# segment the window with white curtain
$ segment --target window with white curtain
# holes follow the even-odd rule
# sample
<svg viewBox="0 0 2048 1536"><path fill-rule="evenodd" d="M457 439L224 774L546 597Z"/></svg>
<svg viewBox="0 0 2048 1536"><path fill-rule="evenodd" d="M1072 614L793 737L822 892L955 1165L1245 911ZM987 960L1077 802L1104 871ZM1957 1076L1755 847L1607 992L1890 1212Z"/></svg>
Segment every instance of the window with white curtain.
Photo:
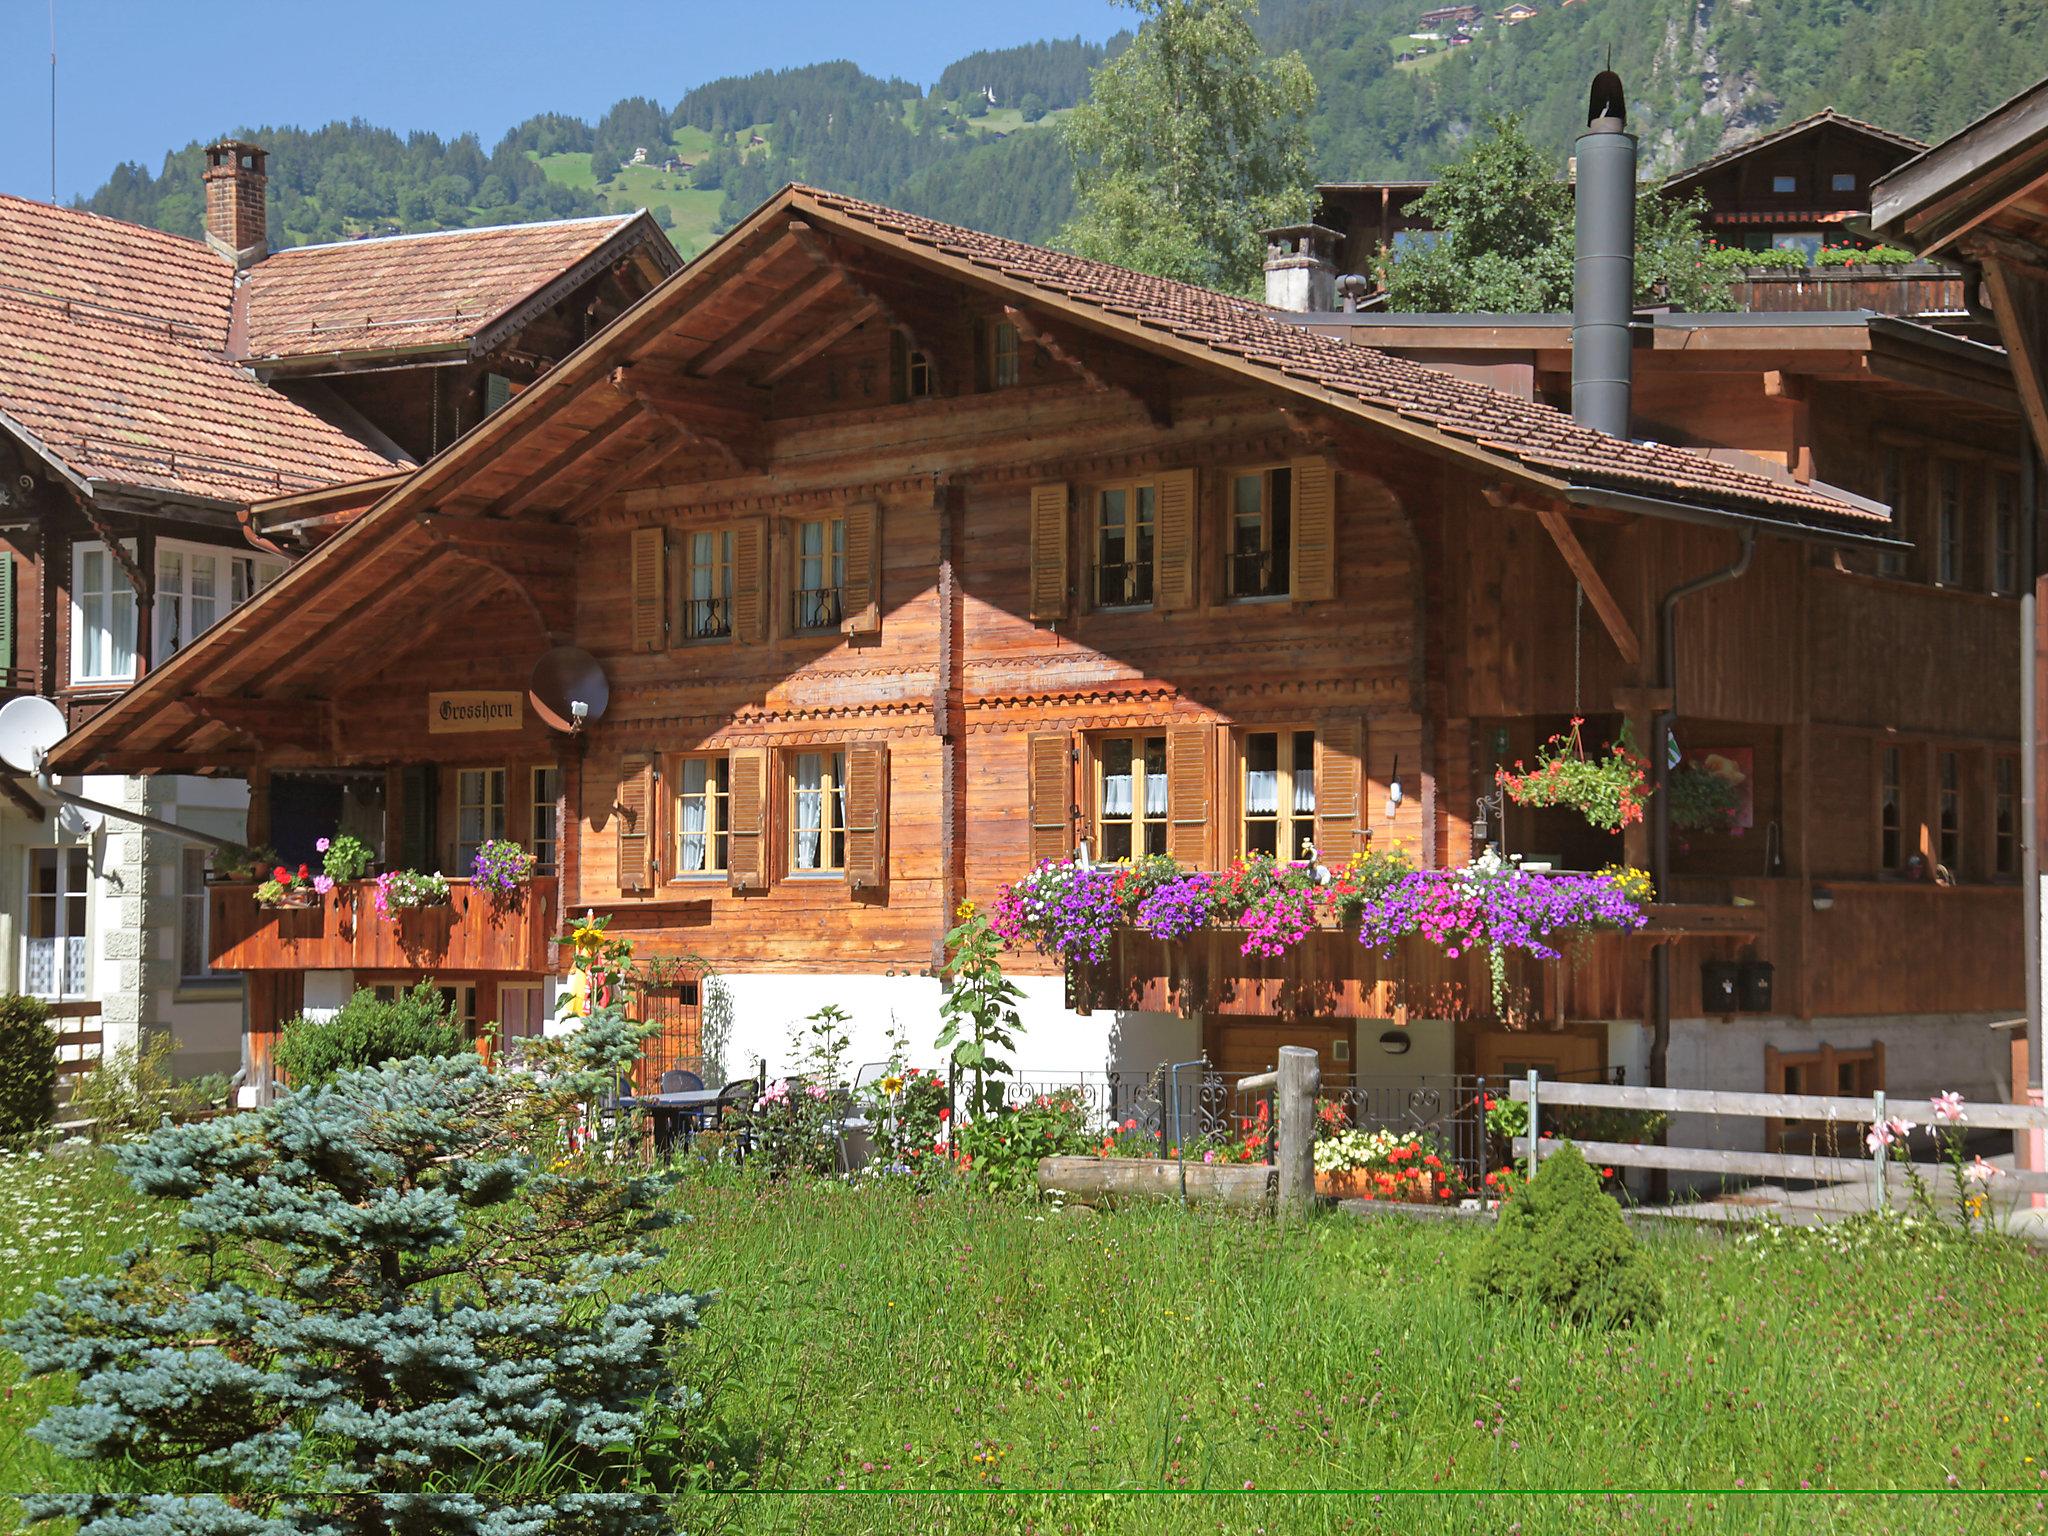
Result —
<svg viewBox="0 0 2048 1536"><path fill-rule="evenodd" d="M836 627L842 616L842 592L844 581L844 519L837 517L800 523L797 529L793 626L799 631Z"/></svg>
<svg viewBox="0 0 2048 1536"><path fill-rule="evenodd" d="M206 878L210 854L204 847L187 846L181 851L179 932L180 942L180 978L190 981L207 979L214 974L210 962L208 897Z"/></svg>
<svg viewBox="0 0 2048 1536"><path fill-rule="evenodd" d="M1304 858L1304 846L1313 843L1316 800L1314 732L1307 730L1252 732L1244 736L1242 799L1242 844L1246 856L1261 854L1288 860Z"/></svg>
<svg viewBox="0 0 2048 1536"><path fill-rule="evenodd" d="M87 990L88 912L90 869L87 851L84 847L51 847L30 849L23 964L24 991L46 999L82 998Z"/></svg>
<svg viewBox="0 0 2048 1536"><path fill-rule="evenodd" d="M132 682L135 670L137 627L136 593L119 561L104 543L90 542L73 546L71 674L73 683Z"/></svg>
<svg viewBox="0 0 2048 1536"><path fill-rule="evenodd" d="M729 759L723 755L686 757L679 762L675 778L678 787L676 811L677 842L675 868L678 878L723 874L728 868L729 834Z"/></svg>
<svg viewBox="0 0 2048 1536"><path fill-rule="evenodd" d="M1097 743L1097 839L1100 858L1107 862L1127 861L1137 856L1166 853L1168 792L1164 735L1105 738Z"/></svg>
<svg viewBox="0 0 2048 1536"><path fill-rule="evenodd" d="M556 767L542 766L531 769L531 851L535 858L535 872L544 875L555 874L558 849L558 827L557 812L560 793L560 773Z"/></svg>
<svg viewBox="0 0 2048 1536"><path fill-rule="evenodd" d="M845 755L843 751L796 752L791 760L790 793L790 868L796 873L840 873L845 869Z"/></svg>
<svg viewBox="0 0 2048 1536"><path fill-rule="evenodd" d="M461 770L458 776L456 876L469 879L473 872L475 854L482 843L506 837L506 769Z"/></svg>
<svg viewBox="0 0 2048 1536"><path fill-rule="evenodd" d="M285 561L230 549L162 539L157 543L153 615L153 658L159 662L177 653L227 612L245 602L284 571Z"/></svg>
<svg viewBox="0 0 2048 1536"><path fill-rule="evenodd" d="M686 605L682 633L686 639L696 640L726 638L732 634L732 607L734 532L730 529L697 531L688 536L686 547Z"/></svg>

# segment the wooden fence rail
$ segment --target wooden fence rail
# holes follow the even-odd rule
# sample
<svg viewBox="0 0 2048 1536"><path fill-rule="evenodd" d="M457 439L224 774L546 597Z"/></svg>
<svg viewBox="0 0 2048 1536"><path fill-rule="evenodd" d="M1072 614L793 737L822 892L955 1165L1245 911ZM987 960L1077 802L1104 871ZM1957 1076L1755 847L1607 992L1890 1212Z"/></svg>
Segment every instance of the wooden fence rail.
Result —
<svg viewBox="0 0 2048 1536"><path fill-rule="evenodd" d="M1510 1098L1530 1105L1528 1134L1512 1139L1514 1155L1534 1161L1557 1151L1564 1143L1541 1136L1543 1107L1572 1105L1615 1109L1834 1122L1860 1129L1903 1110L1918 1123L1929 1107L1911 1099L1888 1108L1882 1091L1867 1098L1676 1089L1541 1080L1534 1073L1509 1085ZM1582 1141L1574 1143L1590 1163L1742 1177L1832 1182L1871 1177L1879 1205L1887 1200L1883 1171L1896 1167L1934 1182L1950 1173L1947 1163L1904 1162L1895 1157L1828 1156ZM2048 1127L2048 1107L1973 1102L1964 1104L1958 1129L2030 1130ZM2048 1171L2002 1171L1986 1190L1987 1194L2048 1194Z"/></svg>

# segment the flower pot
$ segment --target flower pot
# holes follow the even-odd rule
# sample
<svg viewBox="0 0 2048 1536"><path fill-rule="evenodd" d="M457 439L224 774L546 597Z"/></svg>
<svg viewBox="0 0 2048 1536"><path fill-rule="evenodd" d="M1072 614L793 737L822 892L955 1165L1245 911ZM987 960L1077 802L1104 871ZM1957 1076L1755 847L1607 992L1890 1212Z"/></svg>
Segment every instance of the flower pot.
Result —
<svg viewBox="0 0 2048 1536"><path fill-rule="evenodd" d="M1349 1199L1364 1198L1367 1190L1370 1186L1364 1171L1354 1169L1330 1172L1318 1171L1315 1175L1315 1187L1317 1195L1333 1199Z"/></svg>
<svg viewBox="0 0 2048 1536"><path fill-rule="evenodd" d="M1434 1175L1426 1172L1415 1178L1408 1179L1398 1194L1388 1194L1381 1191L1373 1173L1367 1170L1356 1169L1332 1173L1318 1172L1315 1177L1315 1188L1319 1196L1335 1199L1365 1199L1404 1203L1431 1203L1434 1191Z"/></svg>
<svg viewBox="0 0 2048 1536"><path fill-rule="evenodd" d="M272 910L307 910L319 905L321 899L316 892L291 892L265 905Z"/></svg>

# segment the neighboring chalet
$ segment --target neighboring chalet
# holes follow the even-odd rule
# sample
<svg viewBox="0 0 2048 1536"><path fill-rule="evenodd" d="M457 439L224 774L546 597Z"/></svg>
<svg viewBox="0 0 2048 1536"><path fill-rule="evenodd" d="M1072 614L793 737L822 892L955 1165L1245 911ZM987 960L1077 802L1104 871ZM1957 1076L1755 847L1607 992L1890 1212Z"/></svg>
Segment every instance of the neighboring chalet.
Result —
<svg viewBox="0 0 2048 1536"><path fill-rule="evenodd" d="M1315 1045L1330 1071L1613 1070L1764 1085L1772 1021L1846 1047L1894 1041L1891 1067L1844 1049L1786 1080L1987 1091L1987 1017L2017 1006L2017 889L1996 882L1993 794L2011 737L2012 636L2002 630L1945 659L1963 604L1922 584L1835 572L1901 554L1883 506L1757 465L1598 434L1549 406L1290 323L1257 304L794 187L259 595L236 623L174 658L58 748L67 771L221 771L251 778L251 833L297 855L323 830L274 813L308 776L354 773L381 795L381 817L357 820L391 863L462 873L481 838L525 840L553 863L519 912L494 911L458 881L451 907L385 924L364 898L313 912L262 912L243 886L211 890L215 958L263 975L248 1051L261 1084L278 1021L373 976L434 975L512 1035L540 1027L563 913L600 912L651 955L715 967L732 1008L731 1059L784 1058L787 1029L827 1000L849 1010L864 1059L893 1019L927 1042L952 913L1051 856L1152 848L1213 866L1271 834L1242 786L1259 760L1287 765L1288 847L1311 836L1328 860L1370 843L1455 867L1500 833L1491 773L1584 709L1604 726L1674 708L1683 747L1724 752L1751 784L1749 835L1689 854L1645 935L1592 941L1577 961L1517 968L1508 1016L1493 1014L1483 957L1373 956L1334 931L1270 966L1218 945L1178 960L1133 939L1077 993L1025 955L1025 1066L1076 1072L1195 1056L1242 1066L1287 1040ZM588 650L608 677L609 707L580 730L557 729L526 694L537 660L565 642ZM1587 867L1643 846L1509 819L1511 847ZM1759 1019L1735 1028L1705 1013L1702 964L1741 963ZM1970 871L1965 886L1899 879L1912 853ZM672 1056L696 1048L693 985L673 996ZM1405 1054L1383 1062L1379 1040L1398 1020Z"/></svg>
<svg viewBox="0 0 2048 1536"><path fill-rule="evenodd" d="M280 575L300 536L261 532L265 507L357 503L476 424L679 264L646 215L267 252L263 151L226 142L208 149L206 241L195 241L72 209L0 196L0 674L5 694L43 693L77 722L91 717ZM0 773L0 989L49 997L77 1035L128 1045L145 1029L169 1029L179 1041L181 1071L234 1070L245 1007L240 979L213 968L205 926L205 850L47 804L25 780ZM219 835L241 835L247 794L238 780L182 776L93 778L81 792Z"/></svg>
<svg viewBox="0 0 2048 1536"><path fill-rule="evenodd" d="M2038 497L2041 462L2048 456L2048 80L2044 80L1881 180L1873 193L1872 222L1879 236L1937 259L1959 262L1969 272L1992 313L2008 355L2026 429L2008 435L2007 451L2019 455L2030 497ZM2028 545L2021 621L2026 668L2016 693L2024 724L2026 816L2025 1027L2014 1048L2015 1096L2042 1103L2048 1060L2042 1041L2041 882L2040 848L2048 837L2048 811L2042 804L2041 682L2048 672L2048 625L2044 627L2038 546ZM2026 1164L2037 1169L2048 1166L2048 1148L2036 1132Z"/></svg>
<svg viewBox="0 0 2048 1536"><path fill-rule="evenodd" d="M1752 270L1732 286L1737 308L1767 312L1867 310L1884 314L1933 318L1950 327L1970 328L1958 273L1931 261L1905 267L1817 266L1821 247L1870 243L1856 232L1869 216L1872 183L1926 148L1920 142L1828 109L1735 145L1664 180L1660 190L1669 196L1702 198L1707 208L1702 223L1709 236L1730 249L1798 251L1808 260L1805 270ZM1273 231L1274 258L1312 254L1330 276L1324 309L1375 307L1381 252L1436 238L1436 231L1413 205L1434 183L1426 179L1322 183L1313 224L1325 233L1305 252L1297 231ZM1334 281L1344 273L1364 276L1347 305ZM1281 308L1302 308L1283 281L1267 298Z"/></svg>

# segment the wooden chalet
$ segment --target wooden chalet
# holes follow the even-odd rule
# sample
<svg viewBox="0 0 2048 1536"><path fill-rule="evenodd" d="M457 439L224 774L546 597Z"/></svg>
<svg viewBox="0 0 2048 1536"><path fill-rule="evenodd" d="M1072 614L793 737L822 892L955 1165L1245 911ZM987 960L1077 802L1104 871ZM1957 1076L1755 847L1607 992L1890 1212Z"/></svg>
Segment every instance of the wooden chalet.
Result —
<svg viewBox="0 0 2048 1536"><path fill-rule="evenodd" d="M296 857L343 820L393 863L462 872L477 840L502 835L542 845L556 872L514 921L469 898L386 932L361 901L307 914L260 913L245 887L212 889L214 929L270 991L252 1015L251 1072L265 1075L270 1031L307 996L410 973L474 983L477 1017L528 1020L564 913L606 913L644 952L714 967L731 1007L735 1056L781 1058L787 1026L829 999L853 1013L858 1049L874 1052L892 1017L923 1037L951 914L1053 856L1155 849L1206 866L1258 847L1398 845L1427 866L1460 866L1500 831L1491 773L1583 709L1611 723L1675 710L1684 745L1730 753L1754 788L1749 840L1698 852L1649 931L1519 975L1507 1017L1493 1014L1483 960L1377 959L1334 931L1269 967L1224 948L1163 954L1134 941L1076 993L1028 955L1025 1066L1076 1071L1196 1055L1238 1065L1289 1039L1317 1045L1331 1071L1376 1069L1382 1034L1405 1024L1403 1072L1630 1066L1683 1079L1697 1053L1737 1056L1760 1087L1769 1028L1790 1016L1857 1040L1903 1019L1966 1056L1984 1013L2015 1005L2016 891L1887 877L1908 848L1934 855L1948 760L1932 738L1896 741L1877 702L1847 731L1816 730L1813 699L1862 690L1960 720L2012 665L2009 634L1950 666L1905 637L1937 633L1956 606L1914 584L1836 576L1834 569L1900 552L1881 504L1722 456L1602 435L1542 403L1292 323L1261 306L799 187L787 189L442 456L390 489L216 633L174 658L59 747L66 771L224 772L251 782L251 836ZM545 720L525 693L537 659L563 643L591 652L609 680L609 708L579 731ZM1701 983L1705 961L1776 966L1755 1017L1708 1021ZM1986 767L1962 834L1989 871L1995 753L2012 732L1996 717L1947 738ZM1647 851L1553 821L1517 846L1583 867ZM279 815L297 779L345 772L363 788L329 827ZM1288 776L1283 826L1245 794L1250 769Z"/></svg>

